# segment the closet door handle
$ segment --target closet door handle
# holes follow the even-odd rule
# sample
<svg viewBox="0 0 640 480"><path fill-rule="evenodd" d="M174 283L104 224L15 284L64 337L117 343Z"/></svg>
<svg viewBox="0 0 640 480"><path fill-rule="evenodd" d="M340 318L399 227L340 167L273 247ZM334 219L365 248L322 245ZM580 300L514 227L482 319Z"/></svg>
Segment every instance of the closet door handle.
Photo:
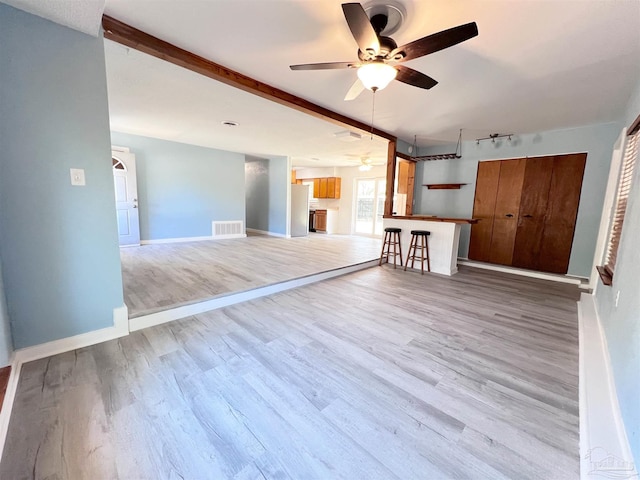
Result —
<svg viewBox="0 0 640 480"><path fill-rule="evenodd" d="M510 218L514 216L513 214L506 214L505 216Z"/></svg>

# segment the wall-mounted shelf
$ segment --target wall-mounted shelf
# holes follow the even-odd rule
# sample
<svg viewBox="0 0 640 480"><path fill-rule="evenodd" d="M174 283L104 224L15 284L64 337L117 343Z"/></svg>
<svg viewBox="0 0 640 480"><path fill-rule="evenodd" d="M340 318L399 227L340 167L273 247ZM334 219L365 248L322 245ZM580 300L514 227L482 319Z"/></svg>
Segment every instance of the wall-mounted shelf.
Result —
<svg viewBox="0 0 640 480"><path fill-rule="evenodd" d="M461 186L466 185L468 185L465 183L450 183L446 184L423 184L423 186L425 186L429 189L460 189Z"/></svg>

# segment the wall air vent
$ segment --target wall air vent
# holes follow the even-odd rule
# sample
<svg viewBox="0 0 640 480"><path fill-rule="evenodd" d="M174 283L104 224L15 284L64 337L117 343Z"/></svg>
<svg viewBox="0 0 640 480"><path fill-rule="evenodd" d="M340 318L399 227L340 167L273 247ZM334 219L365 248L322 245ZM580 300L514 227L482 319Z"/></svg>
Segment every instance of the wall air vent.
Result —
<svg viewBox="0 0 640 480"><path fill-rule="evenodd" d="M236 238L245 237L244 226L243 221L216 221L212 222L212 237L215 239L232 238Z"/></svg>

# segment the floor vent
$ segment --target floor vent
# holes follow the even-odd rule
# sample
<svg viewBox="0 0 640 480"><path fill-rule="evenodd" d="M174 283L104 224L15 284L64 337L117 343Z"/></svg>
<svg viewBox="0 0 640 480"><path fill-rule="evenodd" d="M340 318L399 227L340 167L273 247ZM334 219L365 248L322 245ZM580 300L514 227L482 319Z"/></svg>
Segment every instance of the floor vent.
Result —
<svg viewBox="0 0 640 480"><path fill-rule="evenodd" d="M234 238L245 237L243 221L213 221L212 224L212 236L214 239L227 238Z"/></svg>

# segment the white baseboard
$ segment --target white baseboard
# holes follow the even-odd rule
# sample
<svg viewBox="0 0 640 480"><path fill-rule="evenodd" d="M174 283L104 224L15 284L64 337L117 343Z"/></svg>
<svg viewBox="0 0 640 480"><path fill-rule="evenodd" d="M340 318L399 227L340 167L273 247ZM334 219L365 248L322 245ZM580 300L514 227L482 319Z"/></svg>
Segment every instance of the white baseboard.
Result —
<svg viewBox="0 0 640 480"><path fill-rule="evenodd" d="M128 323L128 308L124 305L113 310L113 326L42 344L15 350L12 355L11 372L0 416L0 458L2 458L2 453L6 439L10 419L22 366L25 363L54 355L100 343L125 336L129 334Z"/></svg>
<svg viewBox="0 0 640 480"><path fill-rule="evenodd" d="M597 478L638 478L619 406L610 361L608 346L596 308L594 296L583 292L578 305L579 333L579 387L580 437L580 475L582 480Z"/></svg>
<svg viewBox="0 0 640 480"><path fill-rule="evenodd" d="M222 240L229 239L242 238L246 238L246 233L241 233L243 234L232 234L221 236L212 237L211 239L214 240Z"/></svg>
<svg viewBox="0 0 640 480"><path fill-rule="evenodd" d="M163 244L172 243L193 242L198 241L213 240L213 236L203 236L199 237L194 237L172 238L163 239L147 240L141 240L140 243L142 245Z"/></svg>
<svg viewBox="0 0 640 480"><path fill-rule="evenodd" d="M250 228L246 228L246 231L249 232L264 235L277 237L286 238L291 238L291 236L289 235L278 233L267 231L256 229Z"/></svg>
<svg viewBox="0 0 640 480"><path fill-rule="evenodd" d="M365 269L378 265L378 259L319 273L251 290L236 293L193 304L183 306L151 314L133 318L129 320L129 331L135 331L162 324L205 312L291 289L294 288Z"/></svg>
<svg viewBox="0 0 640 480"><path fill-rule="evenodd" d="M458 257L458 265L463 265L483 269L495 271L534 278L559 282L560 283L565 283L579 285L583 285L583 279L580 277L548 273L529 270L506 266L478 262L464 258Z"/></svg>
<svg viewBox="0 0 640 480"><path fill-rule="evenodd" d="M14 352L14 364L16 359L21 364L54 355L100 343L125 336L129 334L128 325L128 308L124 305L113 310L113 325L109 327L41 344L16 350Z"/></svg>

